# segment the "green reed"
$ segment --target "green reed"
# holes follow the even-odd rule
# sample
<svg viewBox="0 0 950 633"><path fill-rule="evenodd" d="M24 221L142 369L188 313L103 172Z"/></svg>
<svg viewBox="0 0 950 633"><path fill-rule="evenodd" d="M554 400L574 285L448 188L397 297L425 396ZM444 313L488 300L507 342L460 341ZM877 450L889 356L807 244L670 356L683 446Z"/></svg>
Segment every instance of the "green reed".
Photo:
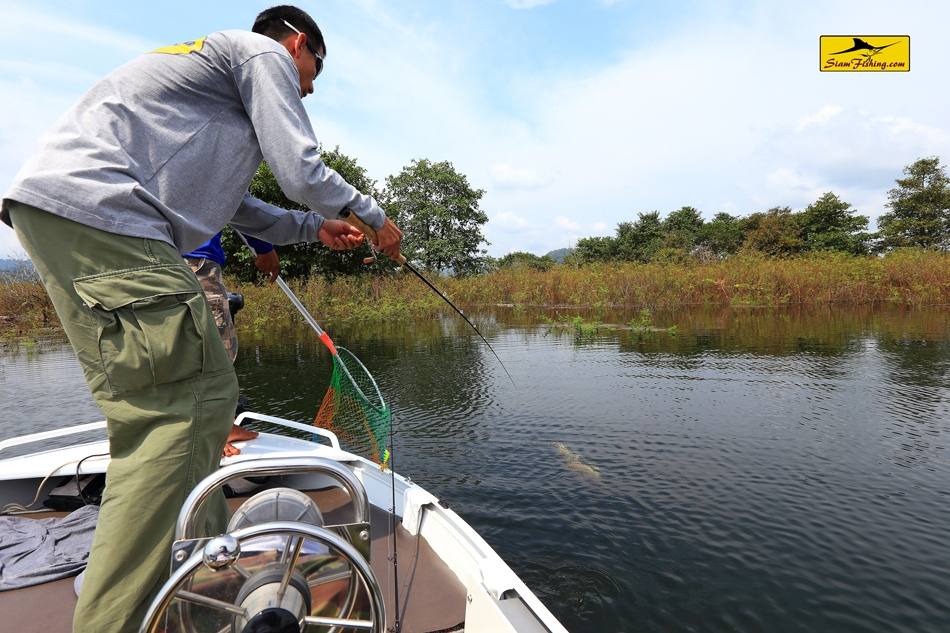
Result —
<svg viewBox="0 0 950 633"><path fill-rule="evenodd" d="M556 267L545 271L514 267L468 278L430 277L459 306L509 305L515 308L546 307L629 308L653 310L687 305L768 307L834 304L892 304L914 307L950 304L950 253L905 249L882 257L856 257L834 254L817 254L789 259L770 259L749 254L711 263L622 263ZM290 281L292 288L322 323L407 321L435 315L446 305L417 279L407 273L387 276L364 275L327 280L319 277ZM41 285L33 280L0 279L0 325L3 338L17 338L45 329L56 330L61 327ZM245 307L237 320L240 330L263 331L296 323L301 318L276 286L228 281L231 289L245 294ZM628 324L633 329L652 326L644 319Z"/></svg>

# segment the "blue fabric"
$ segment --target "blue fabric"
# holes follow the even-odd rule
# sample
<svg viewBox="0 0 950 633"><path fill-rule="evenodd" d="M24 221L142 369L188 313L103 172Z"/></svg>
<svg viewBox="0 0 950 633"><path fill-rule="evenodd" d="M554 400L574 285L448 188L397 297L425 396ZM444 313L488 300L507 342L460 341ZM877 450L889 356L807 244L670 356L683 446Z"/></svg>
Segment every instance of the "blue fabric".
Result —
<svg viewBox="0 0 950 633"><path fill-rule="evenodd" d="M223 268L226 258L221 242L221 232L219 232L208 241L194 250L184 255L187 258L202 258L211 260L217 263ZM248 242L258 255L266 254L273 250L273 245L269 243L249 236L245 236Z"/></svg>

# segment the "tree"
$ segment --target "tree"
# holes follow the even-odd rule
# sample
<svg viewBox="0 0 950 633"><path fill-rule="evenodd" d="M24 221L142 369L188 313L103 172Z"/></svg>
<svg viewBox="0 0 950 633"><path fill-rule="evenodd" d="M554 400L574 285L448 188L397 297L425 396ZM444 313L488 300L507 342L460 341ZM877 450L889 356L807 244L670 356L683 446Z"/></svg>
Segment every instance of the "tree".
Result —
<svg viewBox="0 0 950 633"><path fill-rule="evenodd" d="M483 243L488 245L481 230L489 217L479 209L479 202L485 191L470 187L467 177L457 171L449 161L434 163L425 159L418 159L407 166L397 175L388 177L383 195L384 207L404 233L402 247L404 255L431 271L451 270L456 276L478 273L485 265L485 250L480 248Z"/></svg>
<svg viewBox="0 0 950 633"><path fill-rule="evenodd" d="M329 276L362 272L368 269L361 261L371 253L366 245L352 251L332 251L319 242L279 246L282 275L289 278L321 274ZM369 178L365 169L359 165L356 159L346 155L337 146L333 150L320 152L326 166L336 171L349 183L362 193L378 198L375 181ZM262 162L249 187L251 194L268 203L287 209L306 210L305 206L286 198L267 162ZM230 229L226 229L222 242L229 260L228 271L246 281L255 279L257 275L253 265L253 258L241 240ZM384 261L377 265L386 265Z"/></svg>
<svg viewBox="0 0 950 633"><path fill-rule="evenodd" d="M499 259L496 263L496 268L528 268L541 271L546 271L553 267L556 263L553 259L548 256L538 256L532 253L521 251L510 253Z"/></svg>
<svg viewBox="0 0 950 633"><path fill-rule="evenodd" d="M887 249L912 246L948 250L950 246L950 183L938 156L921 159L904 168L905 178L895 180L898 186L890 190L888 194L891 211L880 216L878 221L881 237L881 247Z"/></svg>
<svg viewBox="0 0 950 633"><path fill-rule="evenodd" d="M858 255L867 253L870 236L865 230L868 225L868 218L854 215L855 211L850 204L841 200L833 192L827 192L802 212L796 216L799 228L799 235L807 251L838 251Z"/></svg>
<svg viewBox="0 0 950 633"><path fill-rule="evenodd" d="M582 263L603 262L614 260L618 258L618 247L616 238L607 236L602 237L597 237L581 238L577 243L570 258L572 262Z"/></svg>
<svg viewBox="0 0 950 633"><path fill-rule="evenodd" d="M769 256L786 256L801 252L803 246L796 218L789 207L775 207L765 212L752 213L744 222L744 228L746 235L743 245L743 249L759 251Z"/></svg>
<svg viewBox="0 0 950 633"><path fill-rule="evenodd" d="M634 222L623 222L617 226L617 250L620 258L628 261L649 262L663 246L664 228L657 211L638 214L638 219Z"/></svg>
<svg viewBox="0 0 950 633"><path fill-rule="evenodd" d="M709 222L704 224L700 230L697 239L697 244L701 246L720 259L738 252L744 238L743 227L743 222L740 218L721 211Z"/></svg>
<svg viewBox="0 0 950 633"><path fill-rule="evenodd" d="M695 245L704 224L702 217L696 209L690 206L684 206L678 210L671 212L663 222L663 229L666 234L664 238L664 244L667 248L682 249L687 253Z"/></svg>

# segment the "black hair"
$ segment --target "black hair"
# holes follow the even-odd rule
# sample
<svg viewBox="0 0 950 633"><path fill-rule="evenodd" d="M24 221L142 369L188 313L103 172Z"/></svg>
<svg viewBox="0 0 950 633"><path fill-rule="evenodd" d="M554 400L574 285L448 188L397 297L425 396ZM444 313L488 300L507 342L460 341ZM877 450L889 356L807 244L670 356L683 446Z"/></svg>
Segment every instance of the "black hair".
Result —
<svg viewBox="0 0 950 633"><path fill-rule="evenodd" d="M284 23L286 21L307 35L309 44L316 50L326 52L326 45L321 31L312 18L304 11L294 6L288 5L278 5L265 10L258 14L252 27L252 31L269 37L280 42L289 35L293 35L294 31Z"/></svg>

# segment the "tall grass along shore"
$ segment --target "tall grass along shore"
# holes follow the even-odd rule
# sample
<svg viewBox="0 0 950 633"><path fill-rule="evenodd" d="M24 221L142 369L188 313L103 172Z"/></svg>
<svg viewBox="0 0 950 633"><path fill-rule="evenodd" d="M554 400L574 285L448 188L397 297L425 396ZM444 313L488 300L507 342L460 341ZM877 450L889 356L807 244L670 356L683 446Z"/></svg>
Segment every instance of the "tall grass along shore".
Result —
<svg viewBox="0 0 950 633"><path fill-rule="evenodd" d="M950 305L950 253L919 250L900 250L883 257L856 257L843 255L819 254L789 259L770 259L758 256L739 256L712 263L674 264L611 263L578 267L560 266L544 271L518 267L504 268L488 274L464 278L439 278L434 281L458 304L469 308L487 305L664 308L693 305L773 306L844 303L849 304L889 303L910 306ZM320 277L290 282L301 298L325 322L410 320L435 314L445 307L441 300L412 275L352 276L329 281ZM62 329L42 287L37 281L10 277L0 281L0 337L9 339ZM244 294L246 306L238 320L239 328L258 330L289 325L299 318L276 286L231 283L231 288Z"/></svg>

